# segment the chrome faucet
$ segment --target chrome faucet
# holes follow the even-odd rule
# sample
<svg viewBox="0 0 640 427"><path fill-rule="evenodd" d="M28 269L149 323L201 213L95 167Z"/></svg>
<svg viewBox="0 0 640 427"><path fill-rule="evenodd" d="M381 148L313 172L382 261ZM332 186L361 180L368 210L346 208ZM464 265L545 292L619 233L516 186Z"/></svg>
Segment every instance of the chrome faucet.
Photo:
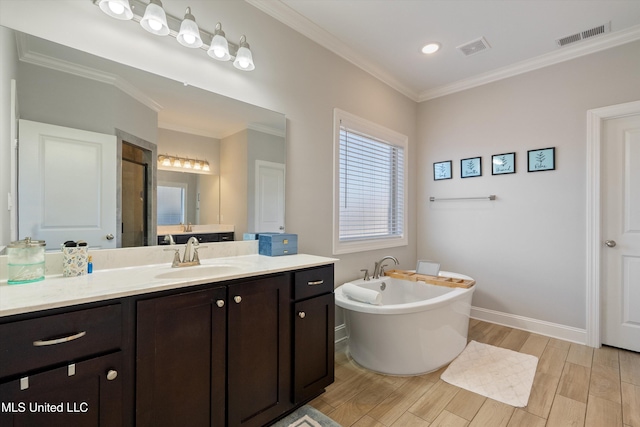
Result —
<svg viewBox="0 0 640 427"><path fill-rule="evenodd" d="M190 237L187 242L183 256L183 258L182 263L186 263L191 262L198 258L197 255L197 249L193 248L194 246L198 246L199 242L197 238L195 237ZM191 254L194 250L194 254L193 259L191 255ZM199 263L199 258L198 260L198 265Z"/></svg>
<svg viewBox="0 0 640 427"><path fill-rule="evenodd" d="M170 234L166 234L168 235L165 235L163 240L166 244L168 242L169 245L175 245L175 241L172 235Z"/></svg>
<svg viewBox="0 0 640 427"><path fill-rule="evenodd" d="M199 255L198 257L199 242L196 237L191 237L187 242L183 256L182 262L180 259L179 253L179 249L165 249L165 251L175 251L174 258L172 263L172 267L182 267L200 265Z"/></svg>
<svg viewBox="0 0 640 427"><path fill-rule="evenodd" d="M391 256L385 256L379 261L375 263L374 271L373 274L373 278L377 280L380 276L384 274L384 264L383 266L384 261L389 260L393 260L395 264L395 265L399 265L399 262L395 257Z"/></svg>

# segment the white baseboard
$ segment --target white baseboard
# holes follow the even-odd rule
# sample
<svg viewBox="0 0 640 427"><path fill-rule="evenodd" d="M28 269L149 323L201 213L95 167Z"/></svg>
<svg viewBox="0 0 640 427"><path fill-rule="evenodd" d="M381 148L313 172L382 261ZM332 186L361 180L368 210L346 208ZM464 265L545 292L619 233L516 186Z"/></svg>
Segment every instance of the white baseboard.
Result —
<svg viewBox="0 0 640 427"><path fill-rule="evenodd" d="M508 327L525 331L580 344L586 344L587 340L587 336L586 329L581 329L516 315L491 310L478 307L472 307L470 317L475 319L497 324ZM342 324L335 327L335 342L337 343L347 339L345 325Z"/></svg>
<svg viewBox="0 0 640 427"><path fill-rule="evenodd" d="M470 316L475 319L497 324L538 334L576 343L583 344L587 343L587 336L586 329L582 329L544 321L506 313L500 312L478 307L472 307Z"/></svg>

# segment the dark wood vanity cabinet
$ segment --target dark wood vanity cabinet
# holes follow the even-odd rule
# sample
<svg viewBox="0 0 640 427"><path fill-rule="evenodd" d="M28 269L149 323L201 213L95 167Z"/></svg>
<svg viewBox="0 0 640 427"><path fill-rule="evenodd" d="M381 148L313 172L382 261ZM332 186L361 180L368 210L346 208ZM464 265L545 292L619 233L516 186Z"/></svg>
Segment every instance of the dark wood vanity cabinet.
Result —
<svg viewBox="0 0 640 427"><path fill-rule="evenodd" d="M39 427L43 426L118 427L127 424L126 408L132 409L132 405L126 406L125 392L127 372L123 354L123 314L121 303L31 318L20 316L0 325L0 422L1 426Z"/></svg>
<svg viewBox="0 0 640 427"><path fill-rule="evenodd" d="M111 303L89 304L80 309L67 308L0 319L0 426L147 427L260 427L271 423L322 392L333 380L334 332L333 265L317 267L122 298ZM54 408L45 405L63 405L63 413L53 413Z"/></svg>
<svg viewBox="0 0 640 427"><path fill-rule="evenodd" d="M226 287L218 287L212 289L188 292L138 301L137 307L136 372L136 427L188 426L192 427L225 426L226 342Z"/></svg>
<svg viewBox="0 0 640 427"><path fill-rule="evenodd" d="M136 389L137 403L136 426L190 426L237 426L260 427L279 417L293 407L291 399L291 357L290 296L289 273L263 278L245 280L222 287L199 291L193 291L138 301L137 322L137 372Z"/></svg>
<svg viewBox="0 0 640 427"><path fill-rule="evenodd" d="M294 378L294 403L302 403L322 393L325 388L334 381L334 332L335 328L334 277L333 265L299 271L294 273L294 314L293 318L294 354L293 374Z"/></svg>
<svg viewBox="0 0 640 427"><path fill-rule="evenodd" d="M228 311L228 387L228 426L260 427L279 417L293 407L291 400L291 357L290 296L289 273L262 279L257 279L232 285L228 289L229 304Z"/></svg>

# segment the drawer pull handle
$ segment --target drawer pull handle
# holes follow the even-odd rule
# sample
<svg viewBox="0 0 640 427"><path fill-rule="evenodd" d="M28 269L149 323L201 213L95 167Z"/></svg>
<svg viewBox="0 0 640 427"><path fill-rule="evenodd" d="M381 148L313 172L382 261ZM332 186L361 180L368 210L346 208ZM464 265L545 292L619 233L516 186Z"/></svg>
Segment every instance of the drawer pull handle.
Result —
<svg viewBox="0 0 640 427"><path fill-rule="evenodd" d="M324 282L324 280L319 280L317 281L309 281L308 284L309 286L322 285Z"/></svg>
<svg viewBox="0 0 640 427"><path fill-rule="evenodd" d="M221 308L224 307L225 303L225 301L221 299L216 301L216 305Z"/></svg>
<svg viewBox="0 0 640 427"><path fill-rule="evenodd" d="M37 347L42 346L46 346L58 344L67 342L75 340L80 338L86 335L86 331L83 331L76 334L61 338L48 340L38 340L33 342L33 345Z"/></svg>
<svg viewBox="0 0 640 427"><path fill-rule="evenodd" d="M110 371L109 369L106 375L107 380L111 381L116 379L118 375L118 372L115 370L111 369Z"/></svg>
<svg viewBox="0 0 640 427"><path fill-rule="evenodd" d="M241 296L234 296L234 300L238 305L242 300Z"/></svg>
<svg viewBox="0 0 640 427"><path fill-rule="evenodd" d="M302 319L304 319L306 317L306 313L304 311L300 311L298 314L298 317Z"/></svg>

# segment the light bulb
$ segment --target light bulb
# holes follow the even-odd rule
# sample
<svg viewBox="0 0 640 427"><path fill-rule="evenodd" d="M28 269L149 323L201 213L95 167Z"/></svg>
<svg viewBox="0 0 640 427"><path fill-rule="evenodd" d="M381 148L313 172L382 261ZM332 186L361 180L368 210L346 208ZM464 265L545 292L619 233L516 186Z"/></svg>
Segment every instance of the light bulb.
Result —
<svg viewBox="0 0 640 427"><path fill-rule="evenodd" d="M112 1L108 3L108 6L109 8L114 14L119 15L123 13L125 8L123 7L125 6L120 3L117 3Z"/></svg>
<svg viewBox="0 0 640 427"><path fill-rule="evenodd" d="M161 22L154 19L151 19L147 22L149 22L149 25L153 30L158 31L162 28L162 24Z"/></svg>

